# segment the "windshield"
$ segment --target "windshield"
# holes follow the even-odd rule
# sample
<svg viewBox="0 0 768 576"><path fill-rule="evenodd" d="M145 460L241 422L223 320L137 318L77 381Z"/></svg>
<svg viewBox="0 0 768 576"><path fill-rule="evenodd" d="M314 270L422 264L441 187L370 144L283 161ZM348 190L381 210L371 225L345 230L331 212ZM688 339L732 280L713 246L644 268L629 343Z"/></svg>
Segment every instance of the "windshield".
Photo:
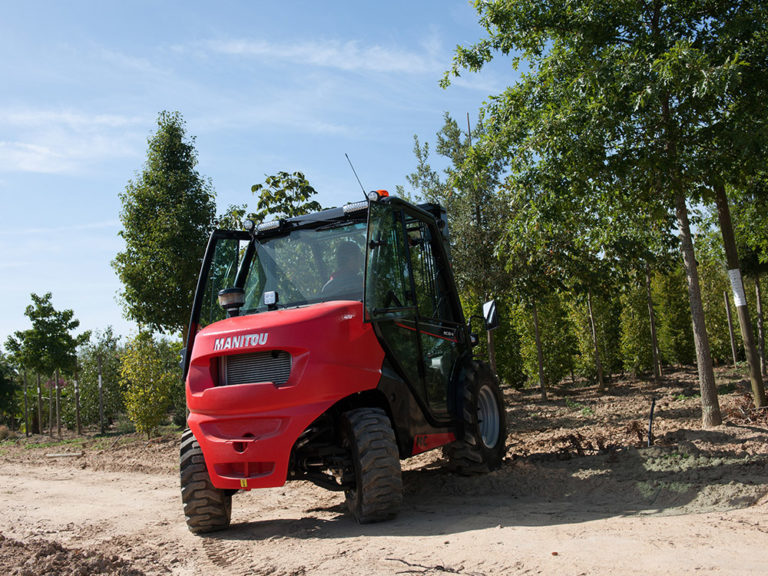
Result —
<svg viewBox="0 0 768 576"><path fill-rule="evenodd" d="M284 308L334 300L362 300L366 234L366 222L345 220L319 223L313 227L293 229L290 233L252 240L245 232L218 231L214 233L215 243L206 265L207 271L201 291L196 298L199 313L196 325L201 328L226 317L226 311L217 303L220 290L236 287L244 288L245 300L239 315L253 314L276 308ZM265 302L265 293L273 293L277 300L273 306Z"/></svg>
<svg viewBox="0 0 768 576"><path fill-rule="evenodd" d="M288 235L256 241L255 250L250 261L243 264L248 266L244 287L246 300L240 314L249 314L267 310L267 306L264 302L264 293L275 292L277 296L277 308L290 307L331 300L362 300L363 293L364 246L366 238L366 224L362 222L344 222L308 229L295 230Z"/></svg>

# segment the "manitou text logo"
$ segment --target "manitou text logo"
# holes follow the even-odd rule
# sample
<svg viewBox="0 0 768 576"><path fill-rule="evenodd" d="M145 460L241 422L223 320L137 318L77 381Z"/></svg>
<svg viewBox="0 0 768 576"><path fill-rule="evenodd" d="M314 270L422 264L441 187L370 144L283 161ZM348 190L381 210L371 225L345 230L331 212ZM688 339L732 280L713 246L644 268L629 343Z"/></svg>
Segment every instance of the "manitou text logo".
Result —
<svg viewBox="0 0 768 576"><path fill-rule="evenodd" d="M259 345L265 345L268 338L268 333L257 333L245 335L223 338L219 338L214 341L214 351L242 348Z"/></svg>

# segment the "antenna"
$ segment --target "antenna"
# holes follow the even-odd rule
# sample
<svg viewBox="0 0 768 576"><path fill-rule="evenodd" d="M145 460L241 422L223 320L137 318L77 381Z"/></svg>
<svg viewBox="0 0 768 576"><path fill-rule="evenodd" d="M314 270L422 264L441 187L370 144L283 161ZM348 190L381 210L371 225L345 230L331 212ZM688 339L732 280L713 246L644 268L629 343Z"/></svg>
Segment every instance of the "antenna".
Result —
<svg viewBox="0 0 768 576"><path fill-rule="evenodd" d="M345 156L360 186L366 200L368 200L368 197L364 187L347 153L345 153Z"/></svg>

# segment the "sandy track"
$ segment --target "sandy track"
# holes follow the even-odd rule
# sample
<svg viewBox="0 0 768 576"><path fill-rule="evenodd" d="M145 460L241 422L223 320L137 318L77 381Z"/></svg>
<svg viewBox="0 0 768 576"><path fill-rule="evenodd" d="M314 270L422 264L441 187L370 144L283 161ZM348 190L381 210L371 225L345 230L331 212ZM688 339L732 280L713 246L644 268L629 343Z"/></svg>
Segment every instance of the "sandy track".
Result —
<svg viewBox="0 0 768 576"><path fill-rule="evenodd" d="M734 470L724 470L726 491L715 498L703 488L695 492L665 488L655 495L632 491L626 478L602 479L603 458L574 475L571 463L552 463L544 468L514 462L487 477L465 479L449 475L426 462L405 473L405 503L403 513L393 522L359 527L344 512L342 496L302 483L234 496L233 529L206 537L195 537L187 531L182 517L177 478L174 474L121 473L60 466L2 463L0 474L0 529L6 538L27 542L37 539L58 542L66 548L88 550L130 561L130 566L147 574L203 575L208 574L334 575L341 574L670 574L766 574L765 551L768 547L768 501L754 503L766 488L752 484L754 477L734 479ZM621 469L634 469L630 460L639 456L630 452L618 458ZM540 482L536 495L522 492ZM740 503L752 506L734 509Z"/></svg>
<svg viewBox="0 0 768 576"><path fill-rule="evenodd" d="M718 375L735 390L720 397L727 423L713 430L700 430L694 371L670 375L662 388L636 381L619 382L606 395L589 388L565 390L543 403L530 394L507 391L508 421L512 423L505 466L492 474L467 479L447 473L441 466L438 450L404 462L404 507L395 521L359 527L345 512L343 497L303 482L234 496L231 529L205 537L195 537L185 527L178 483L178 434L147 441L135 436L72 438L54 451L70 451L67 458L50 458L43 437L0 444L0 576L35 576L39 574L132 576L179 575L331 575L457 574L468 575L536 574L553 575L765 575L768 571L768 413L752 410L740 376L722 370ZM650 395L656 398L655 446L649 448L644 433Z"/></svg>

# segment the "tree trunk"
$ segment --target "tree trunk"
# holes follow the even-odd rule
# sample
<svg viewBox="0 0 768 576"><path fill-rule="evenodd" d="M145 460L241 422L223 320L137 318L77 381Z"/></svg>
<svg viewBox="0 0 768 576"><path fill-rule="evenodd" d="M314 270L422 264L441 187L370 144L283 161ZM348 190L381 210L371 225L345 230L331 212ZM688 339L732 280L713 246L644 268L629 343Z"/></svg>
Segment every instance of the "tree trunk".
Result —
<svg viewBox="0 0 768 576"><path fill-rule="evenodd" d="M78 436L82 434L81 418L80 413L80 402L79 389L78 376L77 361L75 365L74 381L75 395L76 427Z"/></svg>
<svg viewBox="0 0 768 576"><path fill-rule="evenodd" d="M49 388L49 420L48 424L49 432L49 436L53 439L53 432L54 414L53 410L54 392L52 384ZM51 377L55 379L55 374Z"/></svg>
<svg viewBox="0 0 768 576"><path fill-rule="evenodd" d="M735 338L733 328L732 317L731 313L730 304L728 297L727 291L724 291L724 299L727 317L727 321L729 333L732 355L732 363L735 367L737 363L737 352Z"/></svg>
<svg viewBox="0 0 768 576"><path fill-rule="evenodd" d="M676 215L680 232L681 247L688 283L688 289L692 320L702 405L702 425L706 428L721 425L722 419L717 394L709 344L705 324L705 320L698 274L685 197L677 190L675 196Z"/></svg>
<svg viewBox="0 0 768 576"><path fill-rule="evenodd" d="M29 425L28 402L27 374L25 369L23 372L23 384L24 406L25 435L27 437L31 436L30 435Z"/></svg>
<svg viewBox="0 0 768 576"><path fill-rule="evenodd" d="M595 356L595 360L598 382L598 390L602 393L605 389L605 384L601 360L599 350L596 327L591 302L591 290L588 290L587 295L588 312L589 316L592 337Z"/></svg>
<svg viewBox="0 0 768 576"><path fill-rule="evenodd" d="M661 100L661 109L663 121L664 145L668 168L665 176L669 182L669 188L674 197L675 210L681 243L681 249L686 273L699 380L702 406L702 424L704 428L717 426L723 423L719 405L709 343L705 323L705 318L701 296L701 292L684 190L680 177L680 160L677 153L677 142L680 137L678 127L672 119L670 108L671 98L668 94L663 94ZM653 24L654 36L660 35L657 18Z"/></svg>
<svg viewBox="0 0 768 576"><path fill-rule="evenodd" d="M655 322L655 315L651 290L651 282L650 267L647 261L645 267L646 291L650 326L653 362L654 381L659 384L662 373L661 363Z"/></svg>
<svg viewBox="0 0 768 576"><path fill-rule="evenodd" d="M56 413L57 433L60 440L62 438L61 421L60 401L61 397L60 392L59 374L59 370L57 368L56 373L56 381L55 386L56 390Z"/></svg>
<svg viewBox="0 0 768 576"><path fill-rule="evenodd" d="M105 433L104 414L104 400L103 395L102 372L102 364L101 355L98 355L98 384L99 406L99 410L100 432L102 435Z"/></svg>
<svg viewBox="0 0 768 576"><path fill-rule="evenodd" d="M537 309L535 301L533 301L532 306L534 325L535 339L537 351L540 387L542 400L547 400L547 392L545 382L543 352L539 326Z"/></svg>
<svg viewBox="0 0 768 576"><path fill-rule="evenodd" d="M37 433L41 435L43 434L43 428L42 405L42 401L41 380L40 375L41 374L37 373L37 402L38 420L38 424Z"/></svg>
<svg viewBox="0 0 768 576"><path fill-rule="evenodd" d="M760 276L758 272L755 277L756 307L757 315L758 337L758 349L761 366L761 371L763 375L766 375L765 345L764 328L764 320L762 308L761 295Z"/></svg>
<svg viewBox="0 0 768 576"><path fill-rule="evenodd" d="M722 182L717 182L714 186L718 214L726 257L728 272L731 282L734 300L741 329L742 338L749 369L754 404L757 409L766 406L766 399L757 350L753 338L752 328L740 270L739 262L725 187Z"/></svg>

